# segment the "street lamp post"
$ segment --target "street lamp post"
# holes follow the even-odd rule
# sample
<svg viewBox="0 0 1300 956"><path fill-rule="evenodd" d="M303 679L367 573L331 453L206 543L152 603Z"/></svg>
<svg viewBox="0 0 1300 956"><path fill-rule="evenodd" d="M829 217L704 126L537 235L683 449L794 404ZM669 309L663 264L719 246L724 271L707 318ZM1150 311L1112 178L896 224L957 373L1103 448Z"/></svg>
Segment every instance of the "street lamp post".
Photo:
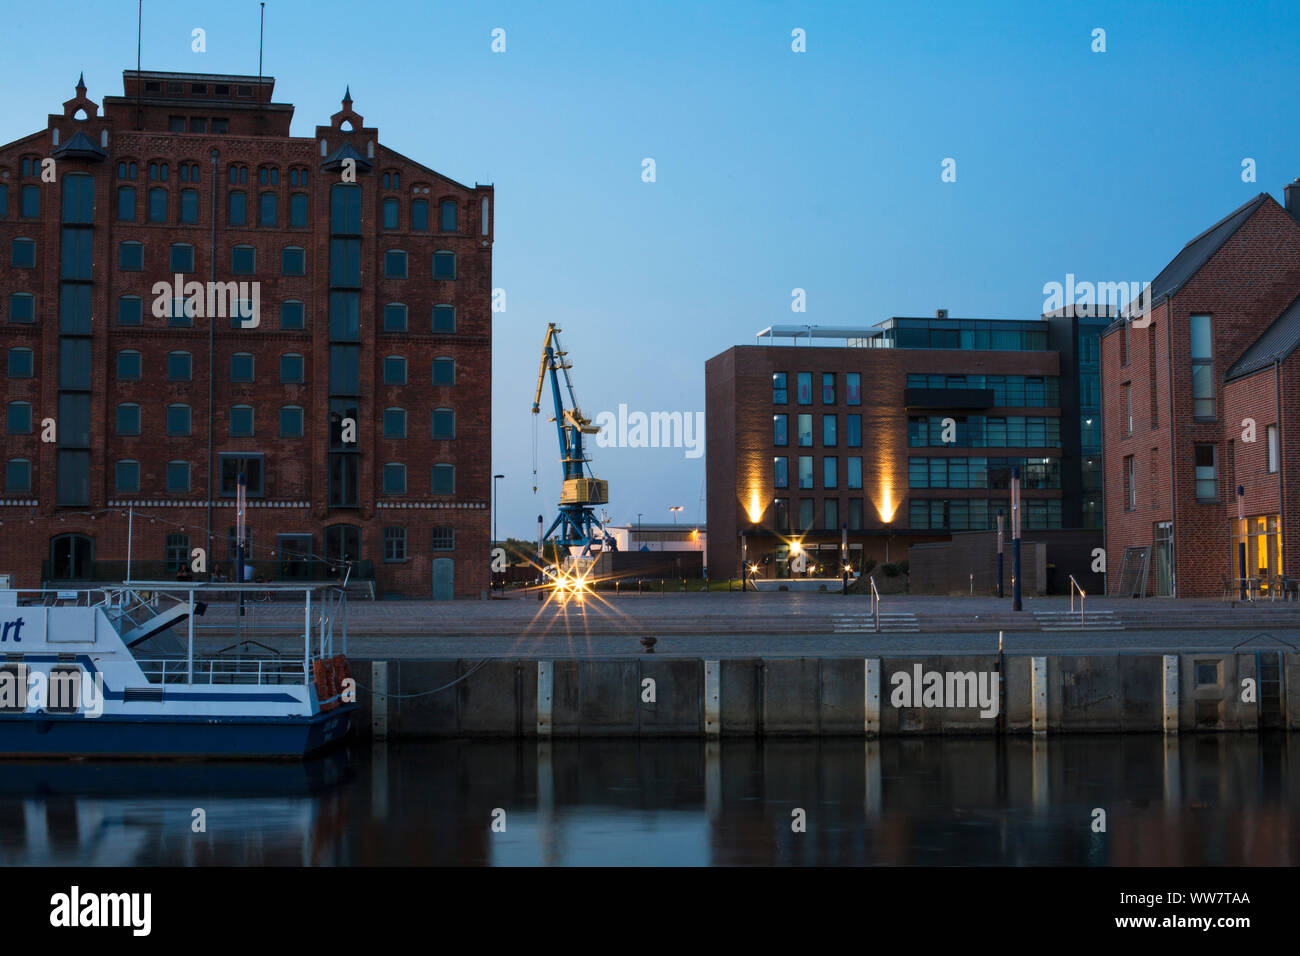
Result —
<svg viewBox="0 0 1300 956"><path fill-rule="evenodd" d="M497 481L505 477L503 474L497 474L493 476L493 494L494 498L493 507L493 546L497 545L499 541L498 532L499 513L498 515L499 495Z"/></svg>
<svg viewBox="0 0 1300 956"><path fill-rule="evenodd" d="M683 510L683 506L670 506L669 509L673 516L673 522L676 526L676 521L677 513Z"/></svg>

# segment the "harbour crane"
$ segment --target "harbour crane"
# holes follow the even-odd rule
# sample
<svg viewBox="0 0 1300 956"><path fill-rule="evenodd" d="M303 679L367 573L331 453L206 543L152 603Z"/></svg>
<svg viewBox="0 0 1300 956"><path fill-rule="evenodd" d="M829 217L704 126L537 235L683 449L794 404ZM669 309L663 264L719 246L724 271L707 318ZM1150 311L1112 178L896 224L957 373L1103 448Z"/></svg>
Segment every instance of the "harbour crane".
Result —
<svg viewBox="0 0 1300 956"><path fill-rule="evenodd" d="M608 481L594 477L584 447L584 436L597 434L602 430L583 414L577 402L569 372L572 367L559 340L560 328L549 322L544 342L532 414L538 416L545 381L549 372L555 415L550 421L556 422L563 472L563 481L558 514L539 542L539 551L544 552L545 542L554 536L559 558L592 559L594 544L602 548L614 546L613 540L595 514L594 506L608 503ZM534 417L534 494L537 489L537 421Z"/></svg>

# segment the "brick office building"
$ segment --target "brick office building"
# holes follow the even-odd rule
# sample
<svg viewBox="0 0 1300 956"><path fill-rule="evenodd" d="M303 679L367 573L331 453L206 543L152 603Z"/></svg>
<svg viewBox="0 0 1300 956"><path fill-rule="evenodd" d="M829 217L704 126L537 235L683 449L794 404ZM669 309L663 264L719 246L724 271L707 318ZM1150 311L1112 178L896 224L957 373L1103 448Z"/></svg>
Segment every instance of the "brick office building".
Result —
<svg viewBox="0 0 1300 956"><path fill-rule="evenodd" d="M821 556L825 573L836 574L842 526L847 524L851 562L905 560L908 544L949 539L950 532L994 528L999 508L1009 515L1010 468L1021 466L1025 529L1052 529L1079 525L1078 517L1063 521L1064 510L1080 503L1063 501L1063 471L1079 471L1079 449L1063 446L1062 399L1075 372L1061 367L1060 350L1053 347L1053 329L1078 336L1079 322L950 319L943 313L933 319L894 318L868 329L781 327L762 331L760 337L807 340L808 346L755 345L733 347L706 362L708 566L713 577L738 575L743 532L748 561L759 564L765 577L783 575L792 542ZM943 419L953 418L956 431L945 441ZM839 339L832 348L813 343Z"/></svg>
<svg viewBox="0 0 1300 956"><path fill-rule="evenodd" d="M1285 187L1286 208L1262 193L1190 241L1152 282L1150 316L1113 323L1102 341L1108 587L1117 594L1121 585L1120 564L1127 549L1147 549L1145 594L1196 597L1220 596L1239 572L1237 543L1248 543L1247 574L1276 588L1278 575L1300 571L1300 547L1294 528L1300 505L1296 476L1300 458L1300 360L1294 353L1300 337L1300 183ZM1239 503L1246 517L1245 534L1238 518Z"/></svg>
<svg viewBox="0 0 1300 956"><path fill-rule="evenodd" d="M128 511L133 511L134 574L173 574L192 549L210 541L209 560L230 567L237 475L247 481L250 560L270 578L334 577L343 561L355 562L353 577L373 572L379 590L415 596L477 595L488 583L490 435L492 188L462 185L384 146L345 96L341 110L311 136L290 136L293 105L272 102L273 78L126 71L124 97L105 96L102 113L82 84L43 129L0 148L0 335L5 353L4 489L0 501L0 569L20 583L121 578L127 553Z"/></svg>

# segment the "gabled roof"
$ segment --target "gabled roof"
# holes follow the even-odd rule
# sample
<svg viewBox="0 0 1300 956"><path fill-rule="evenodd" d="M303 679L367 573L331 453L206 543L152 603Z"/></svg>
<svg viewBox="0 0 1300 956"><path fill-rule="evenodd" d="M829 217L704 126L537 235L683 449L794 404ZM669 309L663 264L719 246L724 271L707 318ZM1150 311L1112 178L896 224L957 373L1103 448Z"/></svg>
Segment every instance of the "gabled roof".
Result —
<svg viewBox="0 0 1300 956"><path fill-rule="evenodd" d="M1188 242L1178 254L1164 268L1149 285L1149 302L1153 306L1183 287L1270 197L1267 193L1261 193ZM1105 335L1124 325L1122 317L1106 328Z"/></svg>
<svg viewBox="0 0 1300 956"><path fill-rule="evenodd" d="M1226 372L1225 382L1253 374L1287 358L1300 346L1300 297L1298 297L1245 352Z"/></svg>
<svg viewBox="0 0 1300 956"><path fill-rule="evenodd" d="M1270 197L1267 193L1261 193L1187 243L1174 259L1152 281L1150 293L1152 304L1176 292L1200 270L1205 264Z"/></svg>

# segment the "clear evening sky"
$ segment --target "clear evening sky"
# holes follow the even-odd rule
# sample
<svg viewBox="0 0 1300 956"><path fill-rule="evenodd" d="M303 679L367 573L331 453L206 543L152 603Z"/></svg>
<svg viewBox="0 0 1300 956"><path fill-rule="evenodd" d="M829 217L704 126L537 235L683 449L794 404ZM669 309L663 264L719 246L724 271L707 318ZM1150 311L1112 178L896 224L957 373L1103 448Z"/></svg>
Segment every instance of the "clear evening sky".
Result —
<svg viewBox="0 0 1300 956"><path fill-rule="evenodd" d="M266 9L265 72L276 78L276 101L295 103L294 135L309 135L334 112L349 83L357 109L388 145L461 182L496 184L494 286L506 290L507 310L494 316L493 471L501 474L501 535L533 536L538 512L552 518L559 489L558 454L547 397L540 427L540 489L532 495L532 397L546 322L562 326L583 411L703 411L705 360L772 323L873 324L893 314L1036 318L1051 281L1149 281L1185 242L1261 190L1274 194L1300 173L1300 125L1295 96L1300 67L1300 3L1278 2L934 3L618 2L464 3L269 0ZM84 71L92 100L122 93L121 71L136 65L135 1L9 3L1 142L41 129ZM148 70L256 74L258 3L145 1L142 66ZM610 480L612 521L668 521L674 504L684 522L701 520L705 458L687 458L684 449L593 448L595 473ZM790 311L794 288L806 289L807 313ZM190 51L194 27L206 30L206 53ZM956 183L940 182L944 159L956 160ZM1255 160L1257 182L1242 182L1242 161ZM505 29L506 52L491 52L495 28ZM796 27L806 34L806 53L791 52ZM655 160L655 183L641 179L645 158ZM1092 52L1096 28L1105 29L1105 53Z"/></svg>

